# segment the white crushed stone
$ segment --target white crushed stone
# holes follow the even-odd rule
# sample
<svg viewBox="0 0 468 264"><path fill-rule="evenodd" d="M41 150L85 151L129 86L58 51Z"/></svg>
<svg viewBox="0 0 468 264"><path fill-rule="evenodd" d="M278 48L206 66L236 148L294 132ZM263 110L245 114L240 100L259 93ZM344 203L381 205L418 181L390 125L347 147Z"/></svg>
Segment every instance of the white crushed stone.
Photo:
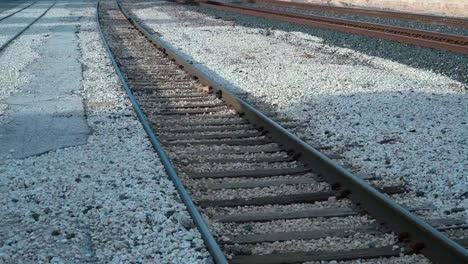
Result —
<svg viewBox="0 0 468 264"><path fill-rule="evenodd" d="M89 125L93 130L86 145L57 150L22 160L0 161L0 205L2 209L0 220L0 263L125 263L129 262L148 263L210 263L211 260L198 231L194 226L172 183L167 177L132 109L131 105L121 87L99 37L95 20L95 3L90 1L83 3L61 1L44 18L49 19L35 25L8 50L1 54L0 66L13 68L6 79L2 71L1 93L5 98L21 83L25 83L29 77L21 71L34 60L41 62L34 50L36 46L45 44L44 32L60 29L60 25L77 25L77 40L82 56L83 73L82 90ZM21 49L14 60L8 60L17 47ZM49 23L53 18L58 21Z"/></svg>
<svg viewBox="0 0 468 264"><path fill-rule="evenodd" d="M442 232L444 233L449 237L453 239L463 239L467 237L468 237L468 230L466 229L449 229L449 230Z"/></svg>
<svg viewBox="0 0 468 264"><path fill-rule="evenodd" d="M388 179L404 179L414 191L418 191L441 211L457 207L468 208L467 182L468 166L468 103L467 86L448 77L425 70L404 65L384 58L372 57L353 50L327 45L321 38L299 32L289 32L240 26L233 21L225 21L196 12L197 7L168 4L160 5L156 3L135 5L134 13L150 27L162 35L164 39L189 56L209 74L216 72L232 90L258 106L272 106L285 116L307 125L303 138L314 146L331 146L331 150L345 157L337 161L357 173L373 174ZM224 13L210 10L210 14L222 17ZM153 7L140 9L136 6Z"/></svg>

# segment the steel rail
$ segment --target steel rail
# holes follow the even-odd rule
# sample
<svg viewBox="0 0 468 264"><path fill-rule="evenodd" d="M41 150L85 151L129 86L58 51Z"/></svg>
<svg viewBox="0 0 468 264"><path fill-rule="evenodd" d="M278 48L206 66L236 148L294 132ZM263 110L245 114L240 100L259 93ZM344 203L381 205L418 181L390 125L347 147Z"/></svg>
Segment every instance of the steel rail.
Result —
<svg viewBox="0 0 468 264"><path fill-rule="evenodd" d="M50 9L54 7L57 2L56 0L52 5L47 8L40 16L35 19L29 24L27 26L17 33L0 47L0 52L1 52L11 43L17 38L31 26L45 15Z"/></svg>
<svg viewBox="0 0 468 264"><path fill-rule="evenodd" d="M452 17L448 17L424 14L404 12L370 9L354 7L346 7L326 5L289 1L275 0L241 0L242 2L268 4L276 6L286 7L317 11L328 11L338 13L351 14L355 14L376 17L394 18L403 20L430 23L436 22L454 26L468 28L468 19Z"/></svg>
<svg viewBox="0 0 468 264"><path fill-rule="evenodd" d="M124 89L131 102L136 114L149 138L152 145L162 162L168 175L174 184L194 222L200 232L203 239L215 262L219 264L226 264L228 263L223 253L200 214L198 210L195 206L189 195L163 149L160 142L155 135L152 130L147 119L141 109L123 75L117 63L103 32L99 17L99 0L96 6L96 18L99 32L105 48Z"/></svg>
<svg viewBox="0 0 468 264"><path fill-rule="evenodd" d="M259 8L247 7L240 5L224 3L208 0L199 0L195 2L202 6L230 12L234 12L248 15L271 19L298 24L311 26L319 28L364 35L369 37L386 39L419 46L450 51L464 54L468 54L468 37L411 29L386 25L363 22L359 22L345 19L339 19L320 16L304 15L287 12L276 11Z"/></svg>
<svg viewBox="0 0 468 264"><path fill-rule="evenodd" d="M183 68L186 72L195 77L203 84L211 88L217 96L237 111L252 124L256 124L261 128L273 139L281 143L282 147L294 155L299 160L318 173L331 184L334 190L340 191L342 195L347 197L382 223L398 234L401 241L406 242L410 252L421 253L436 263L468 263L468 251L459 244L450 239L415 215L372 187L366 182L348 171L291 133L232 93L227 88L202 72L192 61L184 59L182 53L159 37L149 31L122 7L121 2L117 1L120 9L127 18L142 34Z"/></svg>
<svg viewBox="0 0 468 264"><path fill-rule="evenodd" d="M38 2L39 1L35 1L30 4L10 14L6 16L0 18L0 22L1 21L9 17L10 17L15 14L20 12L29 7ZM13 8L15 7L13 7L11 8L7 10L9 10ZM4 12L7 11L6 9Z"/></svg>

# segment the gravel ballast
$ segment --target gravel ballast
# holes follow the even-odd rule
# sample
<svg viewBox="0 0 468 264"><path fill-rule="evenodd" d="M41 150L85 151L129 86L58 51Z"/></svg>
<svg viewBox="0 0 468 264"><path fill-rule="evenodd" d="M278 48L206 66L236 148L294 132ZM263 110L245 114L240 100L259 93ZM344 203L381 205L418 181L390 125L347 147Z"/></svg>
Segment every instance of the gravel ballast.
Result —
<svg viewBox="0 0 468 264"><path fill-rule="evenodd" d="M133 12L164 39L186 54L207 73L220 80L240 96L259 107L273 107L281 114L300 123L307 124L306 130L301 136L312 145L327 147L344 158L336 160L357 174L369 174L388 179L405 180L421 199L435 205L441 212L455 208L467 208L467 172L468 104L467 85L459 81L467 75L465 63L468 57L405 45L359 37L348 37L349 47L359 45L353 41L363 40L360 45L370 49L378 42L393 52L397 48L407 55L414 51L412 59L420 60L423 54L433 54L425 57L430 61L430 56L440 56L439 60L446 60L459 75L447 76L420 68L410 66L391 60L393 55L376 57L354 50L331 45L330 39L344 34L308 28L310 34L293 30L300 27L282 26L275 22L190 6L141 2L131 5Z"/></svg>
<svg viewBox="0 0 468 264"><path fill-rule="evenodd" d="M35 50L38 46L47 47L47 39L60 37L65 25L74 25L73 30L76 34L76 45L82 55L78 59L82 66L82 88L79 92L85 106L88 125L92 130L86 144L52 151L23 159L0 160L0 205L2 209L0 220L0 263L204 263L211 263L211 259L198 232L146 136L119 82L101 42L95 21L95 1L75 2L60 1L50 12L0 55L1 68L11 67L7 75L2 74L1 93L4 99L28 82L28 65L41 63L41 58Z"/></svg>

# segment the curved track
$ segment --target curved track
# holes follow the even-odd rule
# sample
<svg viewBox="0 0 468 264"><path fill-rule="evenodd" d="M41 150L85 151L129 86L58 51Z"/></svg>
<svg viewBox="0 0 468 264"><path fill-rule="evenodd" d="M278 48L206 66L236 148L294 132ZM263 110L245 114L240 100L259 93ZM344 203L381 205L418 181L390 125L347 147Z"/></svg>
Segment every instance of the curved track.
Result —
<svg viewBox="0 0 468 264"><path fill-rule="evenodd" d="M29 28L41 18L51 9L55 6L56 2L55 0L48 8L46 8L44 12L43 12L36 18L15 34L0 46L0 52L2 51L10 44L16 39L24 32ZM28 7L32 6L32 4L28 6L20 10L23 10L27 8ZM34 1L33 5L35 3Z"/></svg>
<svg viewBox="0 0 468 264"><path fill-rule="evenodd" d="M371 37L392 40L409 44L454 52L464 54L468 54L468 37L412 29L372 23L353 21L354 20L339 19L320 16L305 15L286 12L276 11L252 7L246 7L241 5L202 0L197 2L199 5L226 11L283 21L298 24L306 25L320 28L340 31L348 33L359 34Z"/></svg>
<svg viewBox="0 0 468 264"><path fill-rule="evenodd" d="M316 260L345 260L398 256L405 254L422 253L436 262L461 263L468 261L467 250L391 200L386 196L405 191L403 186L387 186L371 182L372 187L362 179L351 174L203 74L191 62L182 58L181 54L161 39L148 31L114 2L105 2L98 9L98 20L103 39L113 63L145 129L203 236L217 263L227 263L197 210L206 218L225 254L230 255L232 263L297 263ZM273 242L290 242L319 240L330 237L339 241L362 236L376 239L394 237L398 242L391 240L376 246L345 249L343 245L316 251L306 251L293 248L262 254L254 249ZM286 229L276 231L273 223L298 219L314 222L323 222L320 229L298 231ZM440 230L457 229L464 220L444 219L427 219ZM374 219L357 226L332 224L351 217ZM252 226L269 231L260 233L254 231ZM389 229L397 233L396 237L389 233ZM412 210L426 210L423 208L408 208Z"/></svg>
<svg viewBox="0 0 468 264"><path fill-rule="evenodd" d="M243 0L243 2L252 3L260 3L283 7L297 8L300 9L318 11L324 11L347 14L352 14L376 17L396 19L427 23L437 23L455 26L459 27L468 28L468 19L429 15L401 12L381 10L377 10L351 7L345 7L307 3L303 3L277 0Z"/></svg>

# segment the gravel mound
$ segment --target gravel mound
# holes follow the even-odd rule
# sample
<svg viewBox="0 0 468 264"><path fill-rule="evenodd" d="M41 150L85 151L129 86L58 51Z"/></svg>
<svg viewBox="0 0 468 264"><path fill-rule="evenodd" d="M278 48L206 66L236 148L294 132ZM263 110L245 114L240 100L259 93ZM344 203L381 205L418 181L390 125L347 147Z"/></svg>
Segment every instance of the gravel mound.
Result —
<svg viewBox="0 0 468 264"><path fill-rule="evenodd" d="M58 150L21 160L0 160L0 205L2 209L0 220L0 263L199 263L212 263L199 233L193 224L171 181L167 177L120 85L99 37L95 20L95 2L89 1L84 3L61 2L12 46L27 51L26 55L19 54L17 59L8 62L13 68L11 77L35 59L39 64L40 58L34 57L34 36L61 30L61 25L76 24L77 41L82 55L81 59L83 74L81 95L84 100L89 125L93 131L85 145ZM3 81L9 84L16 84L11 80ZM0 56L9 56L6 52Z"/></svg>
<svg viewBox="0 0 468 264"><path fill-rule="evenodd" d="M313 145L327 148L343 157L338 161L357 174L369 174L399 181L405 180L420 198L447 212L454 208L468 209L466 176L468 172L468 149L466 140L468 136L468 86L458 81L460 76L468 76L466 65L460 62L468 62L467 56L455 55L432 50L309 28L298 31L297 27L265 20L188 6L141 2L132 5L134 12L167 41L186 54L209 74L223 81L235 92L258 106L273 107L285 116L307 125L307 130L300 136ZM445 63L452 64L452 72L460 71L454 75L447 76L392 60L397 51L407 56L409 60L424 60L436 56ZM371 56L361 49L380 49L379 43L386 47L389 56ZM342 36L346 36L348 49L335 44ZM359 39L361 48L353 50Z"/></svg>

